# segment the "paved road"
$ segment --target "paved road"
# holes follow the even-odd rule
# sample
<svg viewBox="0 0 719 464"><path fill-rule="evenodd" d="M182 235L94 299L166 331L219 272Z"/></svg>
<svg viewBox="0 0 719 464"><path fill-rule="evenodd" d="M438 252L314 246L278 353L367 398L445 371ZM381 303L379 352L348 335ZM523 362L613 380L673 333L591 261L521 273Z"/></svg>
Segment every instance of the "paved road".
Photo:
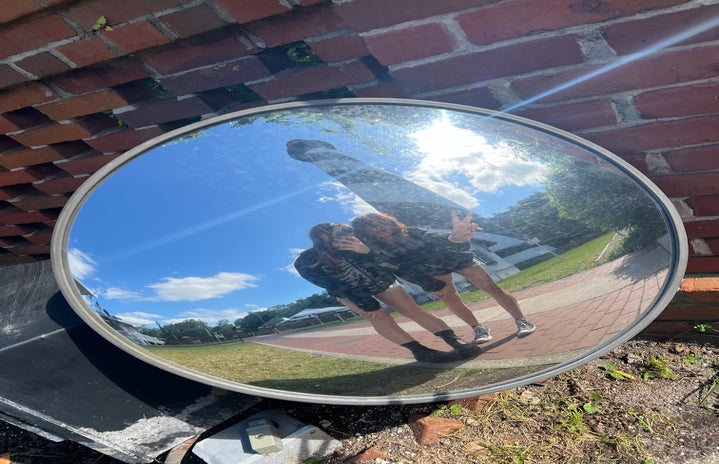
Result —
<svg viewBox="0 0 719 464"><path fill-rule="evenodd" d="M648 252L627 256L567 278L515 293L526 316L537 325L536 333L520 338L515 336L516 328L510 316L492 300L471 304L471 308L477 318L491 328L494 339L482 345L483 351L479 357L462 365L469 367L507 367L540 365L568 360L614 337L629 325L655 300L667 275L666 264L670 256L662 247ZM306 331L254 338L253 341L287 348L314 352L332 356L347 357L379 362L402 363L414 362L409 351L388 341L377 334L367 322L361 322ZM399 316L398 323L419 341L433 348L446 351L448 346L414 322ZM467 341L473 337L471 329L447 310L434 312Z"/></svg>

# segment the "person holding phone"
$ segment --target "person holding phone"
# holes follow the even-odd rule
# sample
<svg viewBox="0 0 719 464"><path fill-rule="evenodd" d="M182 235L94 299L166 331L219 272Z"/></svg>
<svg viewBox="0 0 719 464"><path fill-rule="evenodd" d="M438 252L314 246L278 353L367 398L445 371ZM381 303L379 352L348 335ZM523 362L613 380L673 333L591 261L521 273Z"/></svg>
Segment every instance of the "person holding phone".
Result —
<svg viewBox="0 0 719 464"><path fill-rule="evenodd" d="M382 213L372 213L355 218L352 222L355 232L366 248L366 253L373 253L382 257L377 259L395 267L394 273L398 277L421 286L424 290L433 292L446 303L448 309L473 329L475 335L474 342L479 343L491 340L490 329L480 323L466 304L462 301L452 280L451 273L455 272L461 275L478 288L484 291L498 302L500 306L512 316L517 327L517 335L522 337L536 331L535 325L526 319L515 297L497 285L470 251L470 241L475 231L479 230L479 226L471 221L473 213L469 213L462 221L454 211L451 216L452 230L449 234L434 232L418 227L409 227L390 215Z"/></svg>
<svg viewBox="0 0 719 464"><path fill-rule="evenodd" d="M329 295L337 297L340 302L370 322L379 335L411 351L416 360L426 362L449 362L476 356L481 352L476 347L464 341L442 320L421 309L394 277L394 268L376 260L374 254L355 236L350 226L338 223L325 223L314 226L309 233L313 247L302 252L293 264L300 275L311 283L325 289ZM394 318L381 308L380 301L393 308L402 315L411 319L430 332L441 338L455 350L451 352L443 352L424 346L398 325Z"/></svg>

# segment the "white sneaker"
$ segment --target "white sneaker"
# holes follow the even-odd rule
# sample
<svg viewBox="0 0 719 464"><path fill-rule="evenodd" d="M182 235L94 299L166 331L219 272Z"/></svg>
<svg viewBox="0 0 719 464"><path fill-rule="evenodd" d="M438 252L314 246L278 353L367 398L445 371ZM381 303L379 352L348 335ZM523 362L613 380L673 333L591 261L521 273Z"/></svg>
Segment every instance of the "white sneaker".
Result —
<svg viewBox="0 0 719 464"><path fill-rule="evenodd" d="M473 327L474 334L474 338L473 343L483 343L489 341L493 338L490 334L490 328L482 325L478 325Z"/></svg>
<svg viewBox="0 0 719 464"><path fill-rule="evenodd" d="M533 333L536 329L535 325L524 318L520 318L515 320L518 329L517 336L522 336L527 335Z"/></svg>

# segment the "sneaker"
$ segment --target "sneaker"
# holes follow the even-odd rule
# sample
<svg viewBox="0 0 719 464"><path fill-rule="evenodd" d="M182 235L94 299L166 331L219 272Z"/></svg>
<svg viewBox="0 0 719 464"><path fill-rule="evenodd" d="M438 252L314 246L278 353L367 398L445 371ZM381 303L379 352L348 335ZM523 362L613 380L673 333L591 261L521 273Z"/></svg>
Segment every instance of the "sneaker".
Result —
<svg viewBox="0 0 719 464"><path fill-rule="evenodd" d="M536 326L524 318L520 318L515 320L518 329L517 336L522 336L530 334L536 330Z"/></svg>
<svg viewBox="0 0 719 464"><path fill-rule="evenodd" d="M473 327L474 334L474 338L473 343L477 344L478 343L483 343L492 340L493 337L490 334L490 328L482 325L478 325Z"/></svg>

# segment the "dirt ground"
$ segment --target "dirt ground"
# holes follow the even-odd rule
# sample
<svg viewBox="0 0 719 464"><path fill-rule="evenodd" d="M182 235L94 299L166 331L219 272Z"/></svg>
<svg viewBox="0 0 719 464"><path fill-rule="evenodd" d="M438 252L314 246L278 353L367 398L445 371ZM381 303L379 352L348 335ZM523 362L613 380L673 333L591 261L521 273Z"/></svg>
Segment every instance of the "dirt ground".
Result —
<svg viewBox="0 0 719 464"><path fill-rule="evenodd" d="M360 454L370 449L367 462L378 464L501 463L523 464L605 463L670 464L719 464L719 344L716 339L700 342L678 341L659 341L633 339L595 361L538 385L531 385L492 395L478 404L457 405L437 403L397 406L344 406L297 403L273 400L262 402L268 408L281 408L300 421L319 426L343 444L333 455L307 460L306 464L334 464L359 461ZM117 461L72 443L53 443L3 423L0 427L0 454L8 452L13 463L34 463L113 464ZM420 446L411 426L417 418L429 415L448 419L457 429L434 442ZM182 463L193 464L203 462L189 453Z"/></svg>

